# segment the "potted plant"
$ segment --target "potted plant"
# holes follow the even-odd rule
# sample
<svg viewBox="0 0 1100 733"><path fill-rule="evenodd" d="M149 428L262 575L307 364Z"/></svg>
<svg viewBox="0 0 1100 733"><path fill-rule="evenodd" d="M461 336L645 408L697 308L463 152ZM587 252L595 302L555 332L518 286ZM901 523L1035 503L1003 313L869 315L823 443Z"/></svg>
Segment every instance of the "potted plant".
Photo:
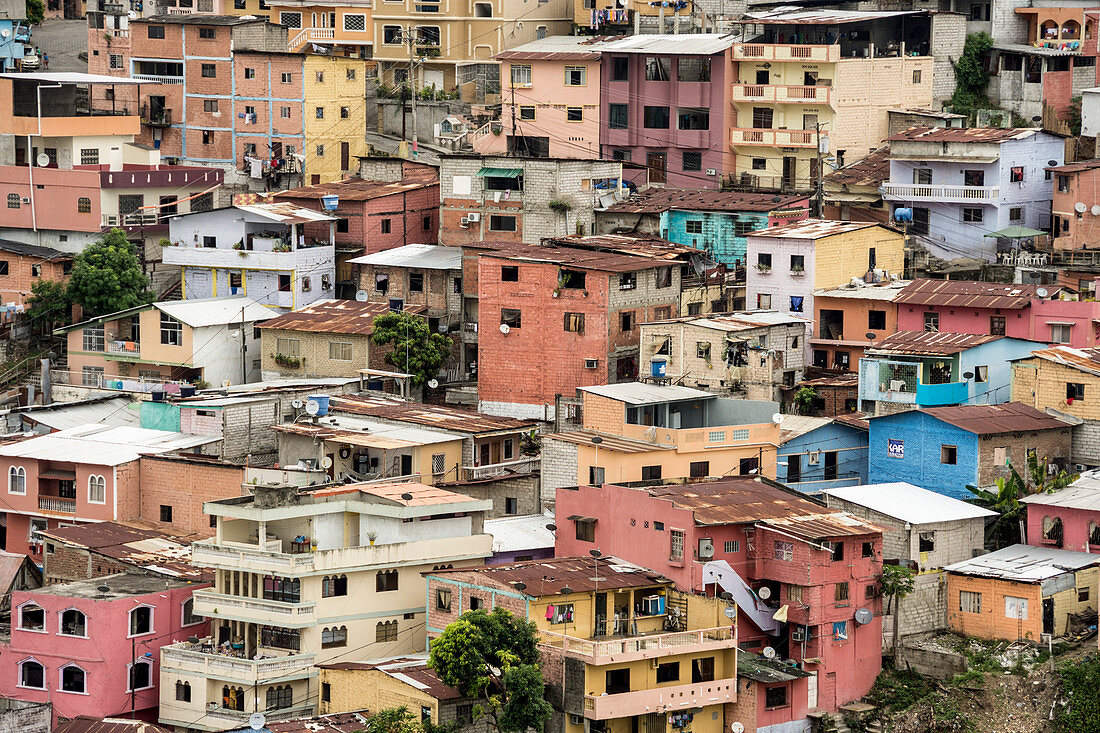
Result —
<svg viewBox="0 0 1100 733"><path fill-rule="evenodd" d="M771 266L763 263L758 262L755 266L758 271L762 274L770 273L771 269Z"/></svg>
<svg viewBox="0 0 1100 733"><path fill-rule="evenodd" d="M369 542L370 546L374 546L376 542L378 535L377 531L371 530L366 532L366 536Z"/></svg>
<svg viewBox="0 0 1100 733"><path fill-rule="evenodd" d="M791 266L791 274L794 276L800 276L804 275L804 267L799 265Z"/></svg>

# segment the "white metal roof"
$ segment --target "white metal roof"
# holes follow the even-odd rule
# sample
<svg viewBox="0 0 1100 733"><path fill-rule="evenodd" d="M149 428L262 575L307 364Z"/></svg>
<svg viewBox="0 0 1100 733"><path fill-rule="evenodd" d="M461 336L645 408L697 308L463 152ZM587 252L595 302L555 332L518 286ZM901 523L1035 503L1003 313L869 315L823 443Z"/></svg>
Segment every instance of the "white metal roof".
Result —
<svg viewBox="0 0 1100 733"><path fill-rule="evenodd" d="M326 221L335 221L339 218L321 212L284 202L245 204L233 206L238 210L276 222L283 223L296 223Z"/></svg>
<svg viewBox="0 0 1100 733"><path fill-rule="evenodd" d="M813 293L815 297L847 298L869 300L892 301L911 281L890 281L892 282L877 285L857 286L848 285L837 288L818 290Z"/></svg>
<svg viewBox="0 0 1100 733"><path fill-rule="evenodd" d="M662 385L639 382L629 382L606 385L579 387L579 390L630 404L648 404L693 399L716 399L716 395L697 389L675 385Z"/></svg>
<svg viewBox="0 0 1100 733"><path fill-rule="evenodd" d="M1019 500L1029 504L1053 506L1087 510L1100 510L1100 471L1091 471L1084 474L1070 486L1050 494L1043 493L1030 495Z"/></svg>
<svg viewBox="0 0 1100 733"><path fill-rule="evenodd" d="M725 34L644 34L629 36L621 39L600 43L598 47L600 51L607 53L656 53L706 55L722 52L739 41L737 36Z"/></svg>
<svg viewBox="0 0 1100 733"><path fill-rule="evenodd" d="M555 544L555 536L545 525L554 521L553 514L531 514L533 515L510 516L484 520L484 532L493 536L493 551L498 553L547 548L553 548Z"/></svg>
<svg viewBox="0 0 1100 733"><path fill-rule="evenodd" d="M0 456L73 462L105 466L115 466L136 460L143 454L158 454L189 448L216 441L216 437L191 435L177 432L98 424L87 424L0 447Z"/></svg>
<svg viewBox="0 0 1100 733"><path fill-rule="evenodd" d="M917 525L993 516L996 512L904 482L893 482L827 489L822 492L828 496L851 502L910 524Z"/></svg>
<svg viewBox="0 0 1100 733"><path fill-rule="evenodd" d="M805 219L771 228L752 232L745 235L749 238L759 237L803 239L817 239L851 232L882 225L874 222L858 222L812 219Z"/></svg>
<svg viewBox="0 0 1100 733"><path fill-rule="evenodd" d="M107 84L136 85L150 82L144 82L140 80L127 77L122 77L76 72L62 72L7 73L0 74L0 78L27 80L66 84Z"/></svg>
<svg viewBox="0 0 1100 733"><path fill-rule="evenodd" d="M462 268L462 248L429 244L409 244L400 247L350 259L348 264L376 265L424 269L457 270Z"/></svg>
<svg viewBox="0 0 1100 733"><path fill-rule="evenodd" d="M781 442L786 442L800 436L833 422L833 419L829 417L820 417L796 415L784 415L780 425L781 429Z"/></svg>
<svg viewBox="0 0 1100 733"><path fill-rule="evenodd" d="M1016 545L944 567L947 572L1027 583L1040 583L1048 579L1084 568L1100 564L1100 554L1092 554L1040 546Z"/></svg>
<svg viewBox="0 0 1100 733"><path fill-rule="evenodd" d="M24 419L58 431L83 425L94 424L140 427L140 418L136 410L138 403L132 403L128 397L120 396L113 399L76 403L45 410L27 410L20 413Z"/></svg>
<svg viewBox="0 0 1100 733"><path fill-rule="evenodd" d="M157 309L194 328L243 322L247 323L269 319L273 316L271 310L247 297L230 297L158 302L154 304Z"/></svg>

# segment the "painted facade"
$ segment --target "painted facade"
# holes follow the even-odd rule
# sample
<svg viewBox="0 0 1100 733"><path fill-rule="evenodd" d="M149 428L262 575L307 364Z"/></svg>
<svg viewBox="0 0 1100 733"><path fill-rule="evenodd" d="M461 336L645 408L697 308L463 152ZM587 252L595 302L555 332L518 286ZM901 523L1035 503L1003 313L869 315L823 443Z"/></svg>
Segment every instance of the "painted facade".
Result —
<svg viewBox="0 0 1100 733"><path fill-rule="evenodd" d="M1100 204L1100 198L1094 192L1100 179L1100 164L1096 161L1082 161L1046 169L1053 175L1052 228L1052 247L1056 250L1085 250L1100 244L1100 222L1091 207ZM1084 211L1077 211L1078 204L1084 205ZM1100 100L1100 93L1092 96Z"/></svg>
<svg viewBox="0 0 1100 733"><path fill-rule="evenodd" d="M868 474L868 432L865 426L858 423L821 418L787 415L780 425L783 435L777 456L777 480L799 491L811 493L842 486L866 484Z"/></svg>
<svg viewBox="0 0 1100 733"><path fill-rule="evenodd" d="M903 281L889 281L878 284L852 285L816 291L814 295L814 322L816 326L814 337L809 340L812 367L819 370L850 373L858 371L858 365L867 348L877 341L896 332L898 328L898 306L894 301L900 290L907 284ZM875 338L867 338L868 334L873 334Z"/></svg>

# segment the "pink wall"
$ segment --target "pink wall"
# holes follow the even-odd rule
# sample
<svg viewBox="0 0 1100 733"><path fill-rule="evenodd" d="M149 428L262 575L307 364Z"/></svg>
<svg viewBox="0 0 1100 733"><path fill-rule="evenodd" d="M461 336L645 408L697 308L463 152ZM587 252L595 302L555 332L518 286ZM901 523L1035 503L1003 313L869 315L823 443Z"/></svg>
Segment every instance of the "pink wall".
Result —
<svg viewBox="0 0 1100 733"><path fill-rule="evenodd" d="M1047 505L1029 504L1027 510L1027 544L1036 546L1049 544L1042 540L1043 517L1060 518L1063 524L1063 549L1080 552L1100 552L1100 545L1088 543L1090 522L1100 525L1100 511L1095 511Z"/></svg>
<svg viewBox="0 0 1100 733"><path fill-rule="evenodd" d="M39 228L58 230L97 232L101 230L100 175L99 170L65 170L34 167L33 178L35 187L42 185L43 189L35 189L33 217ZM21 203L19 210L7 208L6 199L9 194L17 194L22 198L31 198L30 175L26 166L0 166L0 189L4 194L2 226L30 229L32 225L32 207L30 203ZM89 213L78 213L79 198L89 198L91 207Z"/></svg>
<svg viewBox="0 0 1100 733"><path fill-rule="evenodd" d="M935 312L939 314L939 329L942 332L974 334L990 334L990 316L1003 316L1006 320L1006 336L1025 339L1031 338L1031 307L1016 310L941 306L926 306L917 304L897 303L898 331L924 331L924 312Z"/></svg>
<svg viewBox="0 0 1100 733"><path fill-rule="evenodd" d="M36 702L52 702L55 719L89 715L97 717L128 716L133 708L138 718L155 721L159 697L159 650L161 646L195 635L204 636L207 622L182 627L182 606L195 589L210 586L202 584L166 589L147 594L101 599L90 597L88 584L101 580L79 582L80 594L61 595L56 586L52 593L14 592L12 599L12 629L10 643L0 648L0 695ZM132 708L128 680L128 666L134 658L142 659L146 653L152 654L151 687L134 693ZM31 657L45 667L45 690L19 687L20 663ZM129 612L139 605L153 606L153 629L151 633L129 637ZM60 635L61 612L71 608L81 611L86 617L86 638ZM62 691L60 681L61 669L72 662L85 671L87 694ZM31 601L45 610L45 632L20 630L20 607ZM102 581L111 584L110 576Z"/></svg>
<svg viewBox="0 0 1100 733"><path fill-rule="evenodd" d="M1031 312L1032 333L1030 337L1038 341L1048 341L1051 337L1051 322L1073 323L1070 332L1071 341L1067 345L1077 348L1093 347L1100 341L1100 325L1097 321L1100 317L1100 302L1081 301L1037 300L1032 302Z"/></svg>
<svg viewBox="0 0 1100 733"><path fill-rule="evenodd" d="M806 679L797 679L787 683L788 706L769 710L766 706L766 690L781 685L765 685L761 683L756 683L756 723L758 728L804 719L809 710L808 699L808 683Z"/></svg>

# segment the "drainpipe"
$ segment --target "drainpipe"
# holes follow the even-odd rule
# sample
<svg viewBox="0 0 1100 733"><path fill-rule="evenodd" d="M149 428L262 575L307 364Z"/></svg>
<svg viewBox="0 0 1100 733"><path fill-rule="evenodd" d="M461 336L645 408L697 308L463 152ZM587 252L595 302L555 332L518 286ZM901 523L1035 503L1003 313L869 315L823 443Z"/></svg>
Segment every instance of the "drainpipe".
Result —
<svg viewBox="0 0 1100 733"><path fill-rule="evenodd" d="M30 193L32 221L32 230L38 234L37 242L41 246L40 234L38 230L36 216L35 187L33 177L33 171L35 163L32 153L31 136L27 134L27 147ZM41 141L42 133L42 117L41 90L44 88L62 88L63 84L55 84L51 85L40 85L36 87L37 111L37 136Z"/></svg>

